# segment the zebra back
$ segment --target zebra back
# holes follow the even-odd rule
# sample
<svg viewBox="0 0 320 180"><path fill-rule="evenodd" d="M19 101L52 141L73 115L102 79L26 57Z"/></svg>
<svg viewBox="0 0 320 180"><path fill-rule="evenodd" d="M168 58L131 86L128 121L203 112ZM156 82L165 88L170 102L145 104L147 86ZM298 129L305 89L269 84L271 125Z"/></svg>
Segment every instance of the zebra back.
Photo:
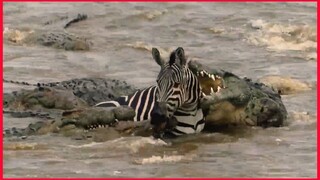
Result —
<svg viewBox="0 0 320 180"><path fill-rule="evenodd" d="M155 86L151 86L149 87L141 90L137 90L137 91L127 96L122 96L113 101L109 101L101 102L95 105L95 106L102 107L113 107L124 106L128 106L134 109L136 114L134 118L134 121L150 120L151 118L151 113L154 107L155 99L157 91L157 87Z"/></svg>

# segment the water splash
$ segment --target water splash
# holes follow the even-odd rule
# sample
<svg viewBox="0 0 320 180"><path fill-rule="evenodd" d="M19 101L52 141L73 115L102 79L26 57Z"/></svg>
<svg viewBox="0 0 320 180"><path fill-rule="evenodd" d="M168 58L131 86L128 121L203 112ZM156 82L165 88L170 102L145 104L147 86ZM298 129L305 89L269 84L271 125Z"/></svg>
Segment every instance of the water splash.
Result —
<svg viewBox="0 0 320 180"><path fill-rule="evenodd" d="M104 143L91 142L87 144L77 145L68 145L69 147L74 148L81 148L92 147L97 146L102 144Z"/></svg>
<svg viewBox="0 0 320 180"><path fill-rule="evenodd" d="M290 77L273 75L268 75L270 76L265 76L259 79L258 81L263 83L271 87L275 90L279 92L280 92L281 95L294 94L300 92L312 90L312 89L311 85Z"/></svg>
<svg viewBox="0 0 320 180"><path fill-rule="evenodd" d="M118 144L118 146L121 146L130 149L130 150L132 153L136 153L139 152L139 149L146 146L150 145L155 146L165 146L170 145L160 139L155 139L152 137L137 137L139 138L134 138L130 139L126 138L125 140Z"/></svg>
<svg viewBox="0 0 320 180"><path fill-rule="evenodd" d="M152 156L148 158L143 158L139 160L135 160L134 163L137 164L145 165L146 164L152 164L169 163L173 163L183 161L190 161L196 156L194 155L165 155L163 156Z"/></svg>
<svg viewBox="0 0 320 180"><path fill-rule="evenodd" d="M311 122L311 123L315 122L317 118L316 117L316 116L311 114L308 112L302 111L304 112L293 111L289 113L289 119L291 119L296 123L306 123Z"/></svg>
<svg viewBox="0 0 320 180"><path fill-rule="evenodd" d="M249 24L251 28L256 29L252 34L251 32L247 38L247 41L252 44L259 46L267 46L267 49L273 51L284 51L291 50L308 52L305 56L306 59L313 59L315 58L314 54L316 50L317 46L317 41L316 28L307 24L300 25L296 25L273 23L267 22L261 19L256 20L250 20Z"/></svg>
<svg viewBox="0 0 320 180"><path fill-rule="evenodd" d="M3 32L4 40L20 45L23 45L21 44L25 43L26 38L30 36L30 35L34 33L34 31L32 30L26 30L26 31L14 29L5 28Z"/></svg>

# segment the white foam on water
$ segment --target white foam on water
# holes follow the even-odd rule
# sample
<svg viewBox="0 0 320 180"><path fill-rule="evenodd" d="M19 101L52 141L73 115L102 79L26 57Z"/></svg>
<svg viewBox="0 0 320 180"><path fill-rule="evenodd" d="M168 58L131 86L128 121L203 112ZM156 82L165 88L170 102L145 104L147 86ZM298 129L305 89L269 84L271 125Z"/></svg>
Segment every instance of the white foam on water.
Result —
<svg viewBox="0 0 320 180"><path fill-rule="evenodd" d="M23 44L26 38L33 33L35 32L32 30L25 30L11 29L7 27L5 29L4 27L3 33L4 39L10 41L11 43L15 43L19 45Z"/></svg>
<svg viewBox="0 0 320 180"><path fill-rule="evenodd" d="M247 36L247 41L254 45L261 46L267 46L268 50L277 51L295 50L298 51L315 51L317 45L316 36L317 38L316 32L316 28L306 24L300 25L280 24L267 22L261 19L251 20L249 23L250 26L257 30ZM313 55L308 59L314 58ZM310 56L309 54L305 56Z"/></svg>
<svg viewBox="0 0 320 180"><path fill-rule="evenodd" d="M153 156L146 158L141 159L139 160L135 160L134 163L143 165L147 164L151 164L168 163L173 163L183 161L189 161L193 159L194 157L194 155L173 155L155 156L153 154Z"/></svg>
<svg viewBox="0 0 320 180"><path fill-rule="evenodd" d="M100 143L96 142L89 142L91 143L80 145L68 145L69 147L74 148L79 148L92 147L97 146L103 144L103 143L98 142Z"/></svg>
<svg viewBox="0 0 320 180"><path fill-rule="evenodd" d="M295 123L299 123L299 122L303 123L308 122L315 122L317 120L316 116L311 114L308 112L301 112L293 111L289 113L289 118L292 119Z"/></svg>
<svg viewBox="0 0 320 180"><path fill-rule="evenodd" d="M162 140L158 139L154 139L153 137L121 137L113 140L102 142L91 142L86 144L78 145L68 145L69 147L74 148L81 148L100 147L106 147L106 148L110 147L120 149L129 149L132 153L136 153L140 150L139 149L148 145L161 146L166 146L170 145L168 144Z"/></svg>
<svg viewBox="0 0 320 180"><path fill-rule="evenodd" d="M281 90L281 94L293 94L299 92L312 90L312 86L311 85L301 81L300 80L291 78L292 77L273 75L268 75L258 79L258 81L263 83L268 86L272 87L276 90Z"/></svg>
<svg viewBox="0 0 320 180"><path fill-rule="evenodd" d="M155 139L152 137L141 137L137 138L133 139L135 140L127 141L129 140L122 142L125 144L122 144L123 146L129 149L134 153L136 153L140 150L139 149L148 145L161 146L167 146L168 144L162 140L160 139Z"/></svg>

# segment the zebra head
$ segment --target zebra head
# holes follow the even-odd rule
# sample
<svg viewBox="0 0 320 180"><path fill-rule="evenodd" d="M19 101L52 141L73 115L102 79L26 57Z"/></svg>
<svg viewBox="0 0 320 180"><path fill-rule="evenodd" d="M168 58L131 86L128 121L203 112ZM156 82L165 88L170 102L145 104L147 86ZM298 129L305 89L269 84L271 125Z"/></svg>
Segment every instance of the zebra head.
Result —
<svg viewBox="0 0 320 180"><path fill-rule="evenodd" d="M171 53L168 63L161 58L159 51L155 48L152 49L152 54L154 59L161 68L160 72L157 78L157 87L158 91L156 101L157 99L156 107L151 116L151 123L154 125L166 121L172 117L176 112L183 113L190 115L196 112L200 98L201 94L199 83L197 78L189 69L186 65L186 59L183 47L179 47Z"/></svg>

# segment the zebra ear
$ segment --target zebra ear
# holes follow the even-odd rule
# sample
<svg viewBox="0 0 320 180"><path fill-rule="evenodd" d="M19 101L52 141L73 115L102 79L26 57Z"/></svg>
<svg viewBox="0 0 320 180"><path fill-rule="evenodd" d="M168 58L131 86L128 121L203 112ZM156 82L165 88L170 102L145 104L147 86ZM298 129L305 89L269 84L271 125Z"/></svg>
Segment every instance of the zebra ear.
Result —
<svg viewBox="0 0 320 180"><path fill-rule="evenodd" d="M185 55L184 50L182 47L178 47L175 52L176 60L176 64L181 65L179 66L184 67L186 64L186 59Z"/></svg>
<svg viewBox="0 0 320 180"><path fill-rule="evenodd" d="M159 50L156 48L152 48L152 54L153 58L157 63L158 65L163 66L164 65L164 61L161 57Z"/></svg>

